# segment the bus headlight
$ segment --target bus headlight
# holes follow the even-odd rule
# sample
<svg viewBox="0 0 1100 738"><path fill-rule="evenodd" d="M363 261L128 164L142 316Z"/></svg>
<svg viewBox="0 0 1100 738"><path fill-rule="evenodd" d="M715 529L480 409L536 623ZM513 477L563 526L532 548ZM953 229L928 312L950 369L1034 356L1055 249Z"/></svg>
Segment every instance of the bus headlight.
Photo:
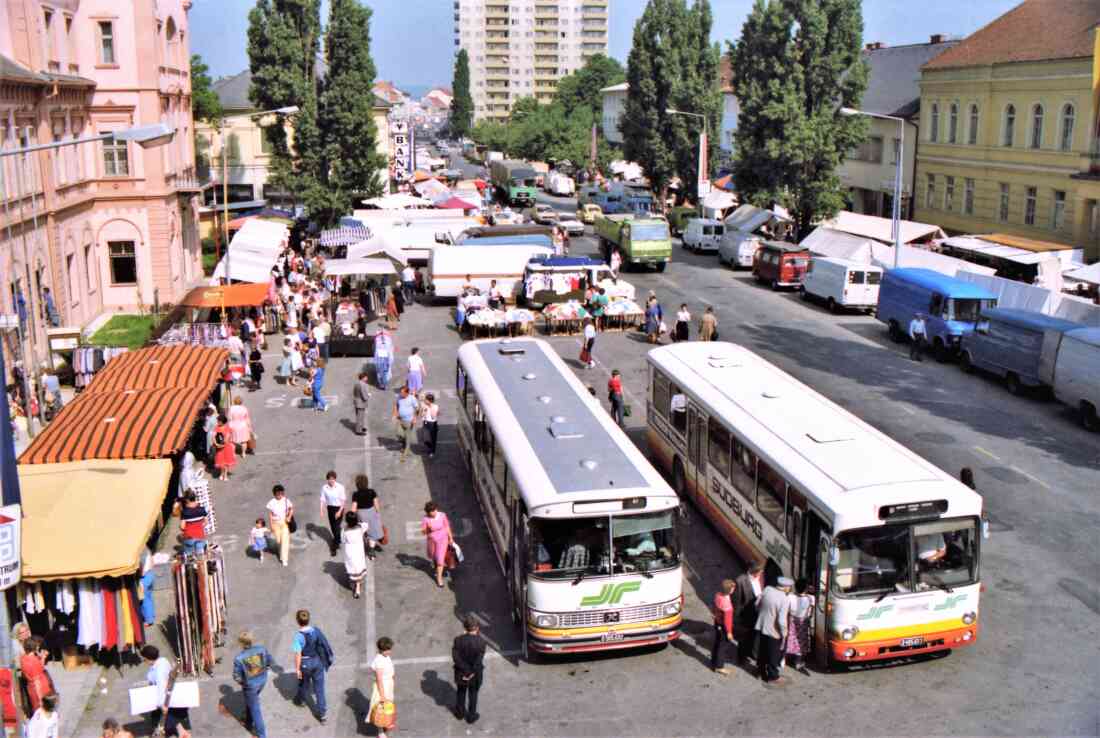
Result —
<svg viewBox="0 0 1100 738"><path fill-rule="evenodd" d="M559 622L558 616L545 614L537 614L534 621L537 627L546 628L552 628L557 626Z"/></svg>
<svg viewBox="0 0 1100 738"><path fill-rule="evenodd" d="M665 616L673 616L679 614L682 608L680 601L677 600L672 602L666 603L663 607L663 612Z"/></svg>
<svg viewBox="0 0 1100 738"><path fill-rule="evenodd" d="M962 617L962 622L966 625L970 625L974 623L976 619L976 612L967 612Z"/></svg>
<svg viewBox="0 0 1100 738"><path fill-rule="evenodd" d="M841 636L843 640L848 641L853 640L859 632L859 628L855 626L851 626L846 628L841 632Z"/></svg>

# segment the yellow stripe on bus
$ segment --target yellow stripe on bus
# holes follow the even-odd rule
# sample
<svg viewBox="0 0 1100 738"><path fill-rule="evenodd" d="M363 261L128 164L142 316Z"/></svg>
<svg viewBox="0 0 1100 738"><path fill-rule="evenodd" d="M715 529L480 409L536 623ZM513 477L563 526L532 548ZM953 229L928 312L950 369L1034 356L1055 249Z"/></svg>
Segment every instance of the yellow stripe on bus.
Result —
<svg viewBox="0 0 1100 738"><path fill-rule="evenodd" d="M543 629L529 626L529 632L537 636L548 637L574 636L631 630L642 628L659 628L676 624L682 619L677 615L666 619L650 621L645 621L615 625L561 629Z"/></svg>
<svg viewBox="0 0 1100 738"><path fill-rule="evenodd" d="M959 617L951 619L911 625L865 631L861 630L853 640L844 642L854 644L933 634L938 632L962 629L968 627L974 627L975 624L965 625Z"/></svg>

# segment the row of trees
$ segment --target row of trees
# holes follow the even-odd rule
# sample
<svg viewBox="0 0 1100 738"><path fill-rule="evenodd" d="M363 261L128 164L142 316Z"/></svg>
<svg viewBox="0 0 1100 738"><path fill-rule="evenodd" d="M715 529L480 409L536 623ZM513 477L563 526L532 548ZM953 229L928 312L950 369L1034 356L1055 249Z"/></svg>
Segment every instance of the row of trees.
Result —
<svg viewBox="0 0 1100 738"><path fill-rule="evenodd" d="M257 109L270 110L297 105L299 111L293 117L293 134L276 120L269 120L263 132L272 148L272 183L305 204L312 218L322 225L331 225L351 210L355 199L380 194L388 164L376 149L377 127L373 119L375 66L370 54L370 9L353 0L329 0L329 21L322 31L319 0L259 0L249 14L248 49L252 79L250 98Z"/></svg>
<svg viewBox="0 0 1100 738"><path fill-rule="evenodd" d="M503 151L512 157L543 161L569 161L578 166L586 165L590 158L592 127L597 126L597 166L604 169L609 162L622 156L622 152L607 142L602 130L602 88L622 82L625 78L625 71L617 61L600 53L589 58L584 67L559 80L553 101L541 105L535 97L522 97L514 102L509 120L502 123L484 120L466 129L474 140L490 149ZM456 102L458 98L459 71L464 69L468 93L468 63L464 51L459 53L455 66ZM451 131L453 135L461 135L463 119L456 126L454 102L452 105Z"/></svg>

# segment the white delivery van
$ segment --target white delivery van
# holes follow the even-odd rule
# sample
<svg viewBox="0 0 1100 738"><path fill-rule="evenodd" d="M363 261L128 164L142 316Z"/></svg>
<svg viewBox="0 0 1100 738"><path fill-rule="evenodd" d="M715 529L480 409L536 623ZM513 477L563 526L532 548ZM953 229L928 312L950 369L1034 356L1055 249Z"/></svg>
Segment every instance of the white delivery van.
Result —
<svg viewBox="0 0 1100 738"><path fill-rule="evenodd" d="M545 188L548 193L558 196L572 196L575 192L575 183L573 179L556 170L549 172L546 178L546 184Z"/></svg>
<svg viewBox="0 0 1100 738"><path fill-rule="evenodd" d="M693 218L688 220L681 238L683 247L699 252L706 251L717 252L725 233L725 227L721 220L701 218Z"/></svg>
<svg viewBox="0 0 1100 738"><path fill-rule="evenodd" d="M1049 369L1040 366L1040 374L1048 373L1044 380L1051 385L1056 398L1077 412L1084 427L1095 432L1100 430L1100 328L1087 327L1068 331L1060 335L1060 341L1053 362L1053 381L1049 380ZM1054 354L1044 344L1044 355Z"/></svg>
<svg viewBox="0 0 1100 738"><path fill-rule="evenodd" d="M804 299L812 298L825 303L831 312L846 308L870 311L877 307L879 288L883 274L883 268L869 264L840 258L816 256L810 259L800 292Z"/></svg>
<svg viewBox="0 0 1100 738"><path fill-rule="evenodd" d="M764 236L733 229L727 227L718 248L719 262L735 268L752 268L755 254L758 248L768 239Z"/></svg>
<svg viewBox="0 0 1100 738"><path fill-rule="evenodd" d="M469 276L470 282L484 294L488 293L492 279L497 281L497 286L506 302L513 302L522 291L525 271L529 261L536 256L553 256L553 248L530 244L465 246L459 248L440 248L432 251L428 262L427 289L435 298L457 298Z"/></svg>

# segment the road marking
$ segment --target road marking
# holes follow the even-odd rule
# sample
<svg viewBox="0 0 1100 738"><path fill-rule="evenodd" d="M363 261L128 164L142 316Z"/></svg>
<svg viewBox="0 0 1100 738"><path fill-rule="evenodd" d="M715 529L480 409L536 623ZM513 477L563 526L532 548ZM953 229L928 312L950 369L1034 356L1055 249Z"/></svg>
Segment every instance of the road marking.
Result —
<svg viewBox="0 0 1100 738"><path fill-rule="evenodd" d="M411 666L418 665L452 663L454 657L448 656L436 656L414 657L392 660L393 666ZM487 651L485 655L486 661L504 659L522 655L522 649L512 649L503 651ZM370 661L358 664L336 663L330 669L337 670L343 670L352 669L370 671Z"/></svg>
<svg viewBox="0 0 1100 738"><path fill-rule="evenodd" d="M915 415L916 411L909 407L905 405L901 405L900 407L907 413L911 415Z"/></svg>
<svg viewBox="0 0 1100 738"><path fill-rule="evenodd" d="M657 276L657 280L666 284L672 288L676 290L682 290L682 287L676 282L672 279L662 275Z"/></svg>
<svg viewBox="0 0 1100 738"><path fill-rule="evenodd" d="M592 356L593 360L596 365L601 368L604 373L610 378L610 370L600 361L598 357ZM623 387L624 396L632 399L637 403L638 398L628 389L624 382ZM583 347L584 343L583 338L580 338L576 340L576 345ZM584 374L577 377L583 381Z"/></svg>
<svg viewBox="0 0 1100 738"><path fill-rule="evenodd" d="M1035 482L1046 489L1051 490L1050 486L1040 479L1034 476L1014 465L1009 468L1019 473Z"/></svg>
<svg viewBox="0 0 1100 738"><path fill-rule="evenodd" d="M998 461L1002 461L999 457L987 450L979 446L974 446L973 449L978 452L992 459Z"/></svg>
<svg viewBox="0 0 1100 738"><path fill-rule="evenodd" d="M336 448L314 449L296 449L294 453L301 454L344 453L358 453L364 451L363 447L360 446L356 447ZM248 454L251 456L284 455L288 453L286 450L273 450L271 451L259 451ZM376 449L384 449L385 447L373 447Z"/></svg>
<svg viewBox="0 0 1100 738"><path fill-rule="evenodd" d="M363 588L363 592L366 650L368 664L373 660L376 654L376 601L375 572L372 559L368 558L367 564L368 570ZM365 435L363 436L364 472L368 480L372 479L372 447L370 443L371 432L369 414L365 412Z"/></svg>

